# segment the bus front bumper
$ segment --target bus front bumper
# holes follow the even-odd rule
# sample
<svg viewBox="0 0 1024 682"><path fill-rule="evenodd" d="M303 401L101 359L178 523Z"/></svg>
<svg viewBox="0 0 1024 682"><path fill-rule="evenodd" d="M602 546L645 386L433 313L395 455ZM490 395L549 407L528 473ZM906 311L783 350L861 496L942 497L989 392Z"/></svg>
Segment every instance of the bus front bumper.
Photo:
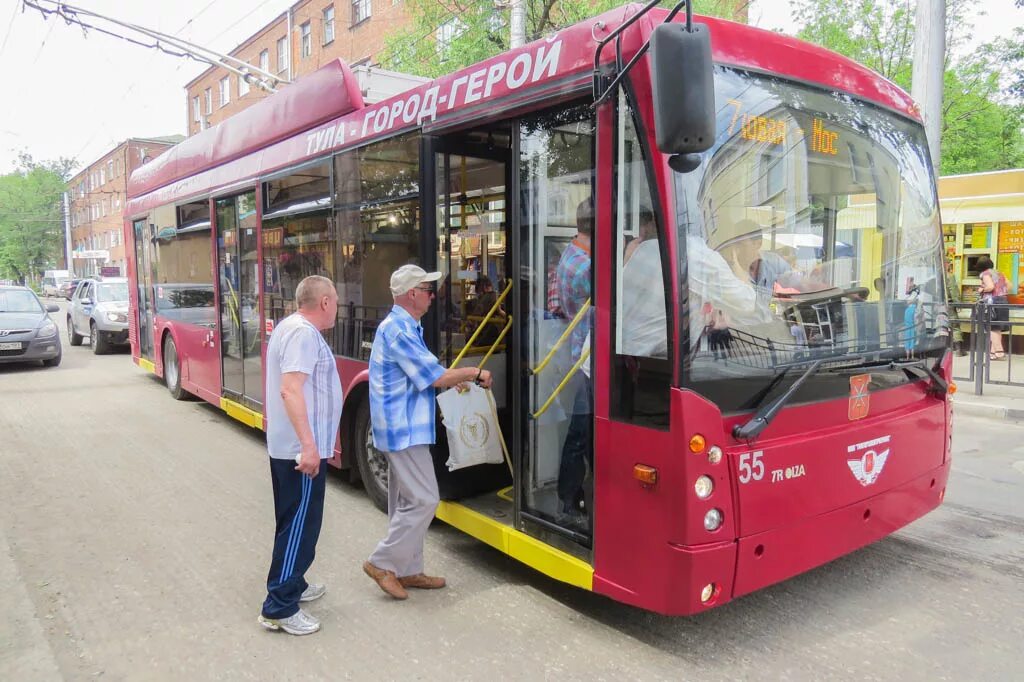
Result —
<svg viewBox="0 0 1024 682"><path fill-rule="evenodd" d="M730 600L795 576L884 538L939 506L944 497L950 466L948 458L944 464L906 483L846 507L775 529L729 542L705 546L668 545L668 560L675 567L670 573L677 577L665 591L661 605L655 605L653 610L670 615L689 615L721 605Z"/></svg>

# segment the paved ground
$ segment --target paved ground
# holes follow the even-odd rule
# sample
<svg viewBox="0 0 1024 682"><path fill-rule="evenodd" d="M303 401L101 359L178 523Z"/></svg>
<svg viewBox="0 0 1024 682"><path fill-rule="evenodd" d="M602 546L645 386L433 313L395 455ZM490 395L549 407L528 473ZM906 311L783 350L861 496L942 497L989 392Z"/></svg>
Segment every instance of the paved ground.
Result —
<svg viewBox="0 0 1024 682"><path fill-rule="evenodd" d="M272 503L262 437L201 402L174 402L156 379L135 367L126 354L95 357L85 348L66 348L61 368L0 367L0 582L4 616L0 620L0 680L296 679L455 680L469 679L902 679L1019 679L1024 655L1024 427L1008 422L963 417L959 419L954 470L945 506L895 536L831 564L696 618L657 617L554 582L443 525L435 524L428 541L428 566L448 576L452 588L397 603L389 600L359 572L359 565L384 530L384 519L359 491L334 476L327 487L327 514L314 573L329 584L329 594L312 609L324 622L322 633L301 639L264 631L256 624L273 529Z"/></svg>

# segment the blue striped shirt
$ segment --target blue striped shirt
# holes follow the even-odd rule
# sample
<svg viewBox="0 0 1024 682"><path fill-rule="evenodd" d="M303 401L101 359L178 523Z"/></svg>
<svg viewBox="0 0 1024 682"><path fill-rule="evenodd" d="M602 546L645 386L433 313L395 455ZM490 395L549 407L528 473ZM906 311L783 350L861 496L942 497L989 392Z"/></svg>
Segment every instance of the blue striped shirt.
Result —
<svg viewBox="0 0 1024 682"><path fill-rule="evenodd" d="M369 383L370 405L374 444L377 449L388 452L403 450L415 445L435 444L435 392L433 385L445 371L439 361L426 347L421 326L406 310L396 305L378 327L373 341L369 364Z"/></svg>
<svg viewBox="0 0 1024 682"><path fill-rule="evenodd" d="M566 318L571 321L578 314L584 303L591 298L591 251L576 238L565 248L556 269L556 274L560 304ZM585 339L590 331L592 309L585 313L569 337L573 362L579 359Z"/></svg>
<svg viewBox="0 0 1024 682"><path fill-rule="evenodd" d="M335 357L320 331L300 314L295 313L282 320L273 331L267 348L265 385L268 452L273 459L292 459L301 452L301 445L297 434L287 414L281 394L282 374L290 372L299 372L308 375L302 389L307 412L307 418L321 459L332 457L340 422L343 395Z"/></svg>

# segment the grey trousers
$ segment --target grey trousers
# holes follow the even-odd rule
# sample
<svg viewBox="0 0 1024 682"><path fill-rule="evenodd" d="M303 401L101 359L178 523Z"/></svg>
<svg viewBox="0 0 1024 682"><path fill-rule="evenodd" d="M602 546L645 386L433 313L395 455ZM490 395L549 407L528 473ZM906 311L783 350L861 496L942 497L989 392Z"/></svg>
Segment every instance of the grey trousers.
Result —
<svg viewBox="0 0 1024 682"><path fill-rule="evenodd" d="M417 445L401 451L385 453L389 464L388 506L389 524L388 533L369 558L369 562L378 568L393 571L399 578L424 572L423 551L425 536L439 501L439 492L429 446Z"/></svg>

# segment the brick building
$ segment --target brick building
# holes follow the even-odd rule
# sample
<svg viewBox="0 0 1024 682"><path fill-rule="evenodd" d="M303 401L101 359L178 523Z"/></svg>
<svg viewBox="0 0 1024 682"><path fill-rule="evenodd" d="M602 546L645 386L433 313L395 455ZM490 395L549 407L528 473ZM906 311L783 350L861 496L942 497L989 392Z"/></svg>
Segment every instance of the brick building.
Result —
<svg viewBox="0 0 1024 682"><path fill-rule="evenodd" d="M377 55L383 49L387 35L406 26L409 21L403 0L298 0L285 12L231 51L230 55L290 81L316 70L332 59L341 58L354 67L375 63ZM233 73L219 67L211 67L186 85L187 131L190 136L235 114L267 96L268 92L262 88L250 85Z"/></svg>
<svg viewBox="0 0 1024 682"><path fill-rule="evenodd" d="M100 274L100 267L118 267L121 275L125 275L125 246L123 238L123 216L128 178L132 171L184 139L181 135L152 138L132 138L121 143L74 176L68 183L68 193L70 204L70 216L72 261L70 269L78 276Z"/></svg>

